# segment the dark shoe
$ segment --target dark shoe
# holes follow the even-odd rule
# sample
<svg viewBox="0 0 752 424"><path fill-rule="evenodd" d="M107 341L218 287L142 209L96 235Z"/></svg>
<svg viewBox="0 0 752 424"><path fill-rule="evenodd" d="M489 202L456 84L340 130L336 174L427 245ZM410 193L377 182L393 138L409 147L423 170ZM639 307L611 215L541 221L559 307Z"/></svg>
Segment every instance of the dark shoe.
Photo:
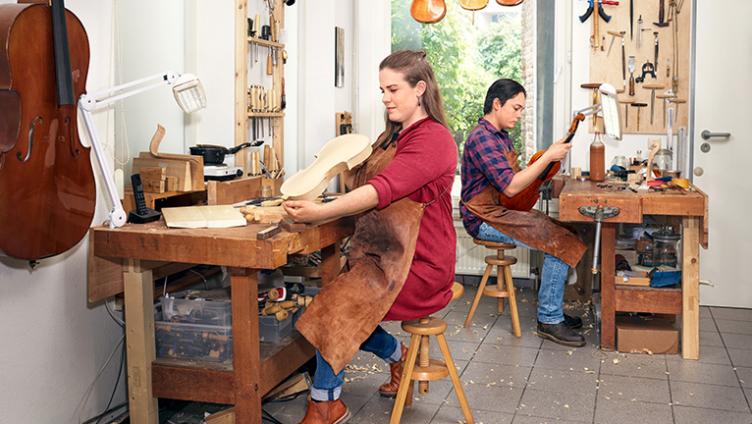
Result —
<svg viewBox="0 0 752 424"><path fill-rule="evenodd" d="M401 381L404 365L407 355L407 348L404 344L400 343L401 349L401 358L398 362L390 364L390 381L384 384L379 387L379 392L382 397L392 398L396 397L397 392Z"/></svg>
<svg viewBox="0 0 752 424"><path fill-rule="evenodd" d="M538 322L537 333L539 337L553 341L553 342L567 346L576 347L580 347L585 346L586 343L584 337L566 326L563 322L558 324L546 324Z"/></svg>
<svg viewBox="0 0 752 424"><path fill-rule="evenodd" d="M564 319L563 324L567 327L571 329L577 329L582 327L583 323L581 318L580 317L570 316L566 314L564 314Z"/></svg>
<svg viewBox="0 0 752 424"><path fill-rule="evenodd" d="M303 419L299 424L345 424L351 417L350 412L346 405L339 399L332 401L327 401L319 402L311 400L308 401L308 407L305 415Z"/></svg>

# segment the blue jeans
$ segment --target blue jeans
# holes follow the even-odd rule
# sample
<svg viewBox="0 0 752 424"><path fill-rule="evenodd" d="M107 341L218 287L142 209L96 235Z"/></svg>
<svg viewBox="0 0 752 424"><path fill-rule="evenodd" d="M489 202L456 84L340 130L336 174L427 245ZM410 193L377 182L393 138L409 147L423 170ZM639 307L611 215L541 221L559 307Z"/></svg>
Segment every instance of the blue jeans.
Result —
<svg viewBox="0 0 752 424"><path fill-rule="evenodd" d="M557 324L563 322L564 318L563 313L563 305L564 289L567 277L569 266L560 259L545 253L541 279L541 283L538 294L538 309L537 318L539 322L547 324ZM490 225L483 222L479 229L478 238L489 241L504 243L513 243L521 247L529 247L523 243L508 236L500 232Z"/></svg>
<svg viewBox="0 0 752 424"><path fill-rule="evenodd" d="M335 374L329 363L324 360L319 351L316 351L317 368L313 380L313 387L311 390L311 398L317 401L330 401L338 399L341 394L341 389L344 383L344 370L337 374ZM387 332L379 325L364 343L359 348L364 351L370 352L390 363L398 362L401 358L401 353L400 344L396 338Z"/></svg>

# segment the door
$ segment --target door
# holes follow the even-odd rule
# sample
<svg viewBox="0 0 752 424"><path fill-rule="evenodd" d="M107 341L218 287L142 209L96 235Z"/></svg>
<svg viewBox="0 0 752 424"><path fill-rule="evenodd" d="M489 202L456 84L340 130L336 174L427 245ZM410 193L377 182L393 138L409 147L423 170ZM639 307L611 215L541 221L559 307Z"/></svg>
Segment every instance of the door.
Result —
<svg viewBox="0 0 752 424"><path fill-rule="evenodd" d="M752 26L748 21L752 13L752 1L716 0L697 0L696 41L695 117L693 135L694 183L709 195L709 249L700 251L700 279L710 282L712 286L702 285L700 299L701 304L752 308L752 276L746 271L752 247L752 189L748 172L752 169L752 60ZM702 138L705 131L712 133L731 133L728 138L718 136Z"/></svg>

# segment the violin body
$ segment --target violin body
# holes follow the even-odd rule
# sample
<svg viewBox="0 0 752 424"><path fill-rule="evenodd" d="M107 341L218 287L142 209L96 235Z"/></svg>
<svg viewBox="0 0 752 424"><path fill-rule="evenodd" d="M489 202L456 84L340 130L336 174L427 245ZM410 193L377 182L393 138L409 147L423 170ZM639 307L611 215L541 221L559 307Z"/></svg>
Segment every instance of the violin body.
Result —
<svg viewBox="0 0 752 424"><path fill-rule="evenodd" d="M85 30L78 18L63 8L59 16L67 27L70 66L69 70L72 93L68 90L68 98L75 97L72 103L60 101L56 69L58 63L53 45L52 8L45 3L26 0L23 4L0 4L0 252L19 259L34 260L62 253L77 244L88 231L95 209L96 189L88 148L81 144L78 136L76 100L85 89L89 60L89 45Z"/></svg>
<svg viewBox="0 0 752 424"><path fill-rule="evenodd" d="M466 10L475 11L480 10L484 8L488 5L489 0L459 0L459 3L462 8Z"/></svg>
<svg viewBox="0 0 752 424"><path fill-rule="evenodd" d="M446 5L444 0L413 0L411 7L411 15L416 21L427 24L437 23L444 18L447 10Z"/></svg>
<svg viewBox="0 0 752 424"><path fill-rule="evenodd" d="M497 0L497 3L502 6L516 6L524 2L524 0Z"/></svg>
<svg viewBox="0 0 752 424"><path fill-rule="evenodd" d="M367 159L372 151L371 143L366 136L358 134L347 134L330 139L316 155L313 163L286 180L279 189L284 199L297 200L312 200L321 195L333 177L347 170L351 170Z"/></svg>
<svg viewBox="0 0 752 424"><path fill-rule="evenodd" d="M544 170L533 182L520 192L511 197L507 196L503 193L499 193L499 203L508 209L522 211L530 211L535 205L540 197L540 187L552 179L557 174L561 167L561 162L558 161L550 163ZM585 120L585 115L579 112L574 118L571 124L566 137L563 143L570 143L577 130L579 123ZM528 166L532 165L542 157L546 150L540 150L534 154L528 162Z"/></svg>

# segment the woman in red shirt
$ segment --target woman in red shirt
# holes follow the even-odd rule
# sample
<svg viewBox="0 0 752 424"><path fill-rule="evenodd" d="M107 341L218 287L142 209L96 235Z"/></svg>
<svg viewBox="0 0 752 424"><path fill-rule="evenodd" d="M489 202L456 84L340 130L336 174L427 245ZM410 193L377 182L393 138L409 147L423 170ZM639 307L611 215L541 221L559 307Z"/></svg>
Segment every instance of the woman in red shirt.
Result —
<svg viewBox="0 0 752 424"><path fill-rule="evenodd" d="M456 235L453 223L450 191L455 175L457 159L457 148L447 127L438 85L424 52L398 51L381 61L379 76L382 101L386 108L386 131L379 140L396 140L396 153L390 163L377 175L361 186L332 202L320 204L308 201L287 201L283 205L289 216L298 222L318 222L356 214L375 208L381 210L404 197L424 205L414 255L404 285L383 320L409 320L426 316L445 307L451 299L451 289L454 279ZM339 399L344 373L336 373L317 350L317 365L308 410L302 423L343 423L350 417L347 408ZM359 348L373 353L390 363L391 379L378 389L383 396L394 397L399 386L406 347L379 326Z"/></svg>

